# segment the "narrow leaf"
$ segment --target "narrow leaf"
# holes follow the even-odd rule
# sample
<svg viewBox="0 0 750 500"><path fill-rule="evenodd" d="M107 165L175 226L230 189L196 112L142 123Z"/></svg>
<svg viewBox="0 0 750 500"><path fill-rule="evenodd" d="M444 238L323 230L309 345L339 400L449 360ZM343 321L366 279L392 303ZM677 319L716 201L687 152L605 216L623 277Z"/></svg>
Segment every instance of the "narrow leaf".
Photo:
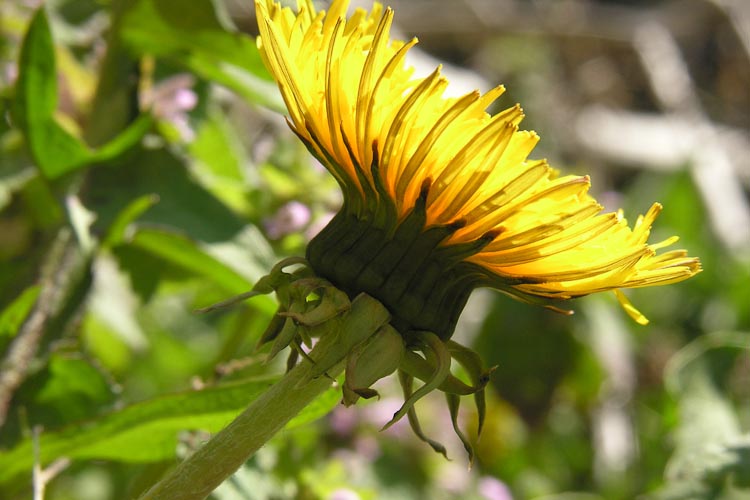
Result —
<svg viewBox="0 0 750 500"><path fill-rule="evenodd" d="M34 285L25 290L4 309L0 313L0 346L6 340L14 337L30 312L40 292L40 285Z"/></svg>
<svg viewBox="0 0 750 500"><path fill-rule="evenodd" d="M241 412L249 403L261 395L278 377L268 378L258 378L212 388L169 395L134 404L90 422L76 424L54 432L43 433L39 439L40 461L43 466L60 457L67 457L71 459L106 459L137 463L174 459L180 433L187 430L219 431ZM28 438L9 451L0 454L0 485L10 482L22 475L29 475L33 464L32 442ZM312 421L329 412L341 396L339 391L333 388L327 391L295 417L285 428L290 429Z"/></svg>
<svg viewBox="0 0 750 500"><path fill-rule="evenodd" d="M181 235L165 231L144 228L139 230L130 241L132 245L147 251L183 268L194 272L198 275L205 276L224 288L231 294L240 294L251 289L253 285L236 271L219 261L202 250L196 243Z"/></svg>
<svg viewBox="0 0 750 500"><path fill-rule="evenodd" d="M119 212L115 219L108 229L104 243L108 246L113 246L122 243L126 236L127 229L136 219L159 201L159 197L154 194L140 196L128 204L123 210Z"/></svg>

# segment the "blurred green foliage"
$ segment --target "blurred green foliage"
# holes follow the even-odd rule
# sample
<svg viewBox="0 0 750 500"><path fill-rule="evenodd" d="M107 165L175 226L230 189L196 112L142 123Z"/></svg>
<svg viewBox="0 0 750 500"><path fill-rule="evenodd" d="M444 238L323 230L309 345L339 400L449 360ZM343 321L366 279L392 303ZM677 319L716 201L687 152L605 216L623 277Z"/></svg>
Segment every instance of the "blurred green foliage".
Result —
<svg viewBox="0 0 750 500"><path fill-rule="evenodd" d="M303 254L306 239L337 209L339 198L335 182L313 163L277 114L284 106L259 58L253 38L237 29L232 20L251 14L250 1L231 14L222 2L157 0L56 0L34 11L32 2L0 2L0 105L0 346L4 379L0 388L0 498L31 498L33 465L55 472L44 483L47 499L133 498L166 468L231 419L284 370L277 364L266 365L254 346L276 309L270 297L256 297L235 308L200 316L194 310L246 291L283 256ZM487 293L477 294L456 334L495 366L485 434L477 445L478 465L468 472L460 443L447 442L452 462L445 462L398 425L383 434L376 431L392 414L398 391L384 383L383 400L343 410L336 390L328 391L213 495L218 499L243 498L560 498L738 499L750 496L750 269L746 259L724 248L714 235L691 176L643 171L618 185L635 214L657 198L666 206L657 231L681 235L684 246L703 260L704 273L681 285L633 292L633 300L652 321L646 329L633 324L609 297L590 297L574 304L578 314L571 319ZM441 402L427 397L420 412L429 435L449 436L450 417ZM552 58L549 47L534 65L517 53L504 60L513 81Z"/></svg>

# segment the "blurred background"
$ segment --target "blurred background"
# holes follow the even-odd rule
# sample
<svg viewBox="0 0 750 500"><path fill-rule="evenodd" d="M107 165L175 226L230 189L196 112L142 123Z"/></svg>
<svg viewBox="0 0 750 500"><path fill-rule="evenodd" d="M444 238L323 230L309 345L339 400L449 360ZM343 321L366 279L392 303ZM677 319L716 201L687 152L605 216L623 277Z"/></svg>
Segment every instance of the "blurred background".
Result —
<svg viewBox="0 0 750 500"><path fill-rule="evenodd" d="M657 200L665 207L652 232L652 242L679 234L678 246L701 258L704 272L682 284L629 292L628 297L652 322L644 327L633 323L609 294L574 301L575 316L567 317L482 290L474 293L454 338L480 352L487 366L497 365L488 392L487 423L471 471L442 397L432 395L416 405L426 433L448 446L449 462L414 437L406 424L378 432L403 400L394 379L377 384L383 398L345 409L332 389L213 494L215 499L632 499L750 499L750 3L745 0L596 1L592 0L401 0L390 2L400 37L421 40L410 61L422 75L443 63L454 94L506 84L498 110L520 102L527 115L522 127L542 135L535 153L566 173L591 174L593 194L611 211L622 207L631 222ZM131 498L233 416L283 371L283 364L266 364L254 347L276 309L272 297L257 297L233 308L202 315L193 311L246 290L284 256L304 254L305 244L339 208L339 188L286 127L280 98L256 51L254 11L251 0L0 0L0 498L99 499ZM476 436L474 406L467 400L459 420Z"/></svg>

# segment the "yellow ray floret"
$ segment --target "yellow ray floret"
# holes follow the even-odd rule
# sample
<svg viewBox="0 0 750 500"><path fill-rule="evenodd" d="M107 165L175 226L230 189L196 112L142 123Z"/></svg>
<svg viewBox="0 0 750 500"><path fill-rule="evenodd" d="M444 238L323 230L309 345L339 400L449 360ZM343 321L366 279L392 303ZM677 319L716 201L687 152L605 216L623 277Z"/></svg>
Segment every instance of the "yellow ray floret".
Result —
<svg viewBox="0 0 750 500"><path fill-rule="evenodd" d="M269 0L255 0L260 34L258 44L265 63L275 78L288 108L290 127L340 183L345 197L344 211L393 233L424 198L425 228L450 227L438 247L447 249L482 240L474 252L460 258L483 276L476 284L494 287L523 300L566 299L613 289L627 312L641 324L646 321L617 289L667 284L686 279L700 271L699 261L680 250L657 254L657 250L675 243L676 237L657 244L648 244L649 231L662 206L656 204L630 228L622 214L601 213L602 208L588 193L590 184L588 176L561 176L544 161L527 158L540 138L533 132L518 130L524 111L517 105L490 116L485 110L504 92L502 85L482 95L477 91L457 98L442 97L448 83L437 68L432 74L418 79L404 61L407 52L417 39L404 42L389 39L394 12L376 3L370 12L358 8L347 20L348 0L334 0L328 12L316 12L311 1L299 1L296 11Z"/></svg>

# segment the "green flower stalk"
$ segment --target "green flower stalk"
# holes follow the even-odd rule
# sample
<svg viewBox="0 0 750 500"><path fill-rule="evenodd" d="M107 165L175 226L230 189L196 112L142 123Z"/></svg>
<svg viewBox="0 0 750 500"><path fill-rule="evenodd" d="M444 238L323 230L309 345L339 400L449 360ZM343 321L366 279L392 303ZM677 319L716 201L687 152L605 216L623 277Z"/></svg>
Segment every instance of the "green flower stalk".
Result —
<svg viewBox="0 0 750 500"><path fill-rule="evenodd" d="M340 292L321 283L320 296L302 303L293 301L299 291L308 287L308 278L295 279L295 275L283 272L285 266L295 263L298 258L282 262L246 296L276 291L279 298L286 298L276 318L284 318L283 323L292 322L297 333L288 341L293 347L292 353L302 353L297 342L314 335L319 337L319 341L310 351L303 354L303 359L288 371L284 377L259 398L252 402L236 419L140 497L143 500L188 500L205 498L306 406L332 385L334 379L344 370L346 357L388 325L390 314L379 302L365 295L361 295L350 302L346 298L342 307ZM269 331L280 333L283 328L276 328L273 322Z"/></svg>

